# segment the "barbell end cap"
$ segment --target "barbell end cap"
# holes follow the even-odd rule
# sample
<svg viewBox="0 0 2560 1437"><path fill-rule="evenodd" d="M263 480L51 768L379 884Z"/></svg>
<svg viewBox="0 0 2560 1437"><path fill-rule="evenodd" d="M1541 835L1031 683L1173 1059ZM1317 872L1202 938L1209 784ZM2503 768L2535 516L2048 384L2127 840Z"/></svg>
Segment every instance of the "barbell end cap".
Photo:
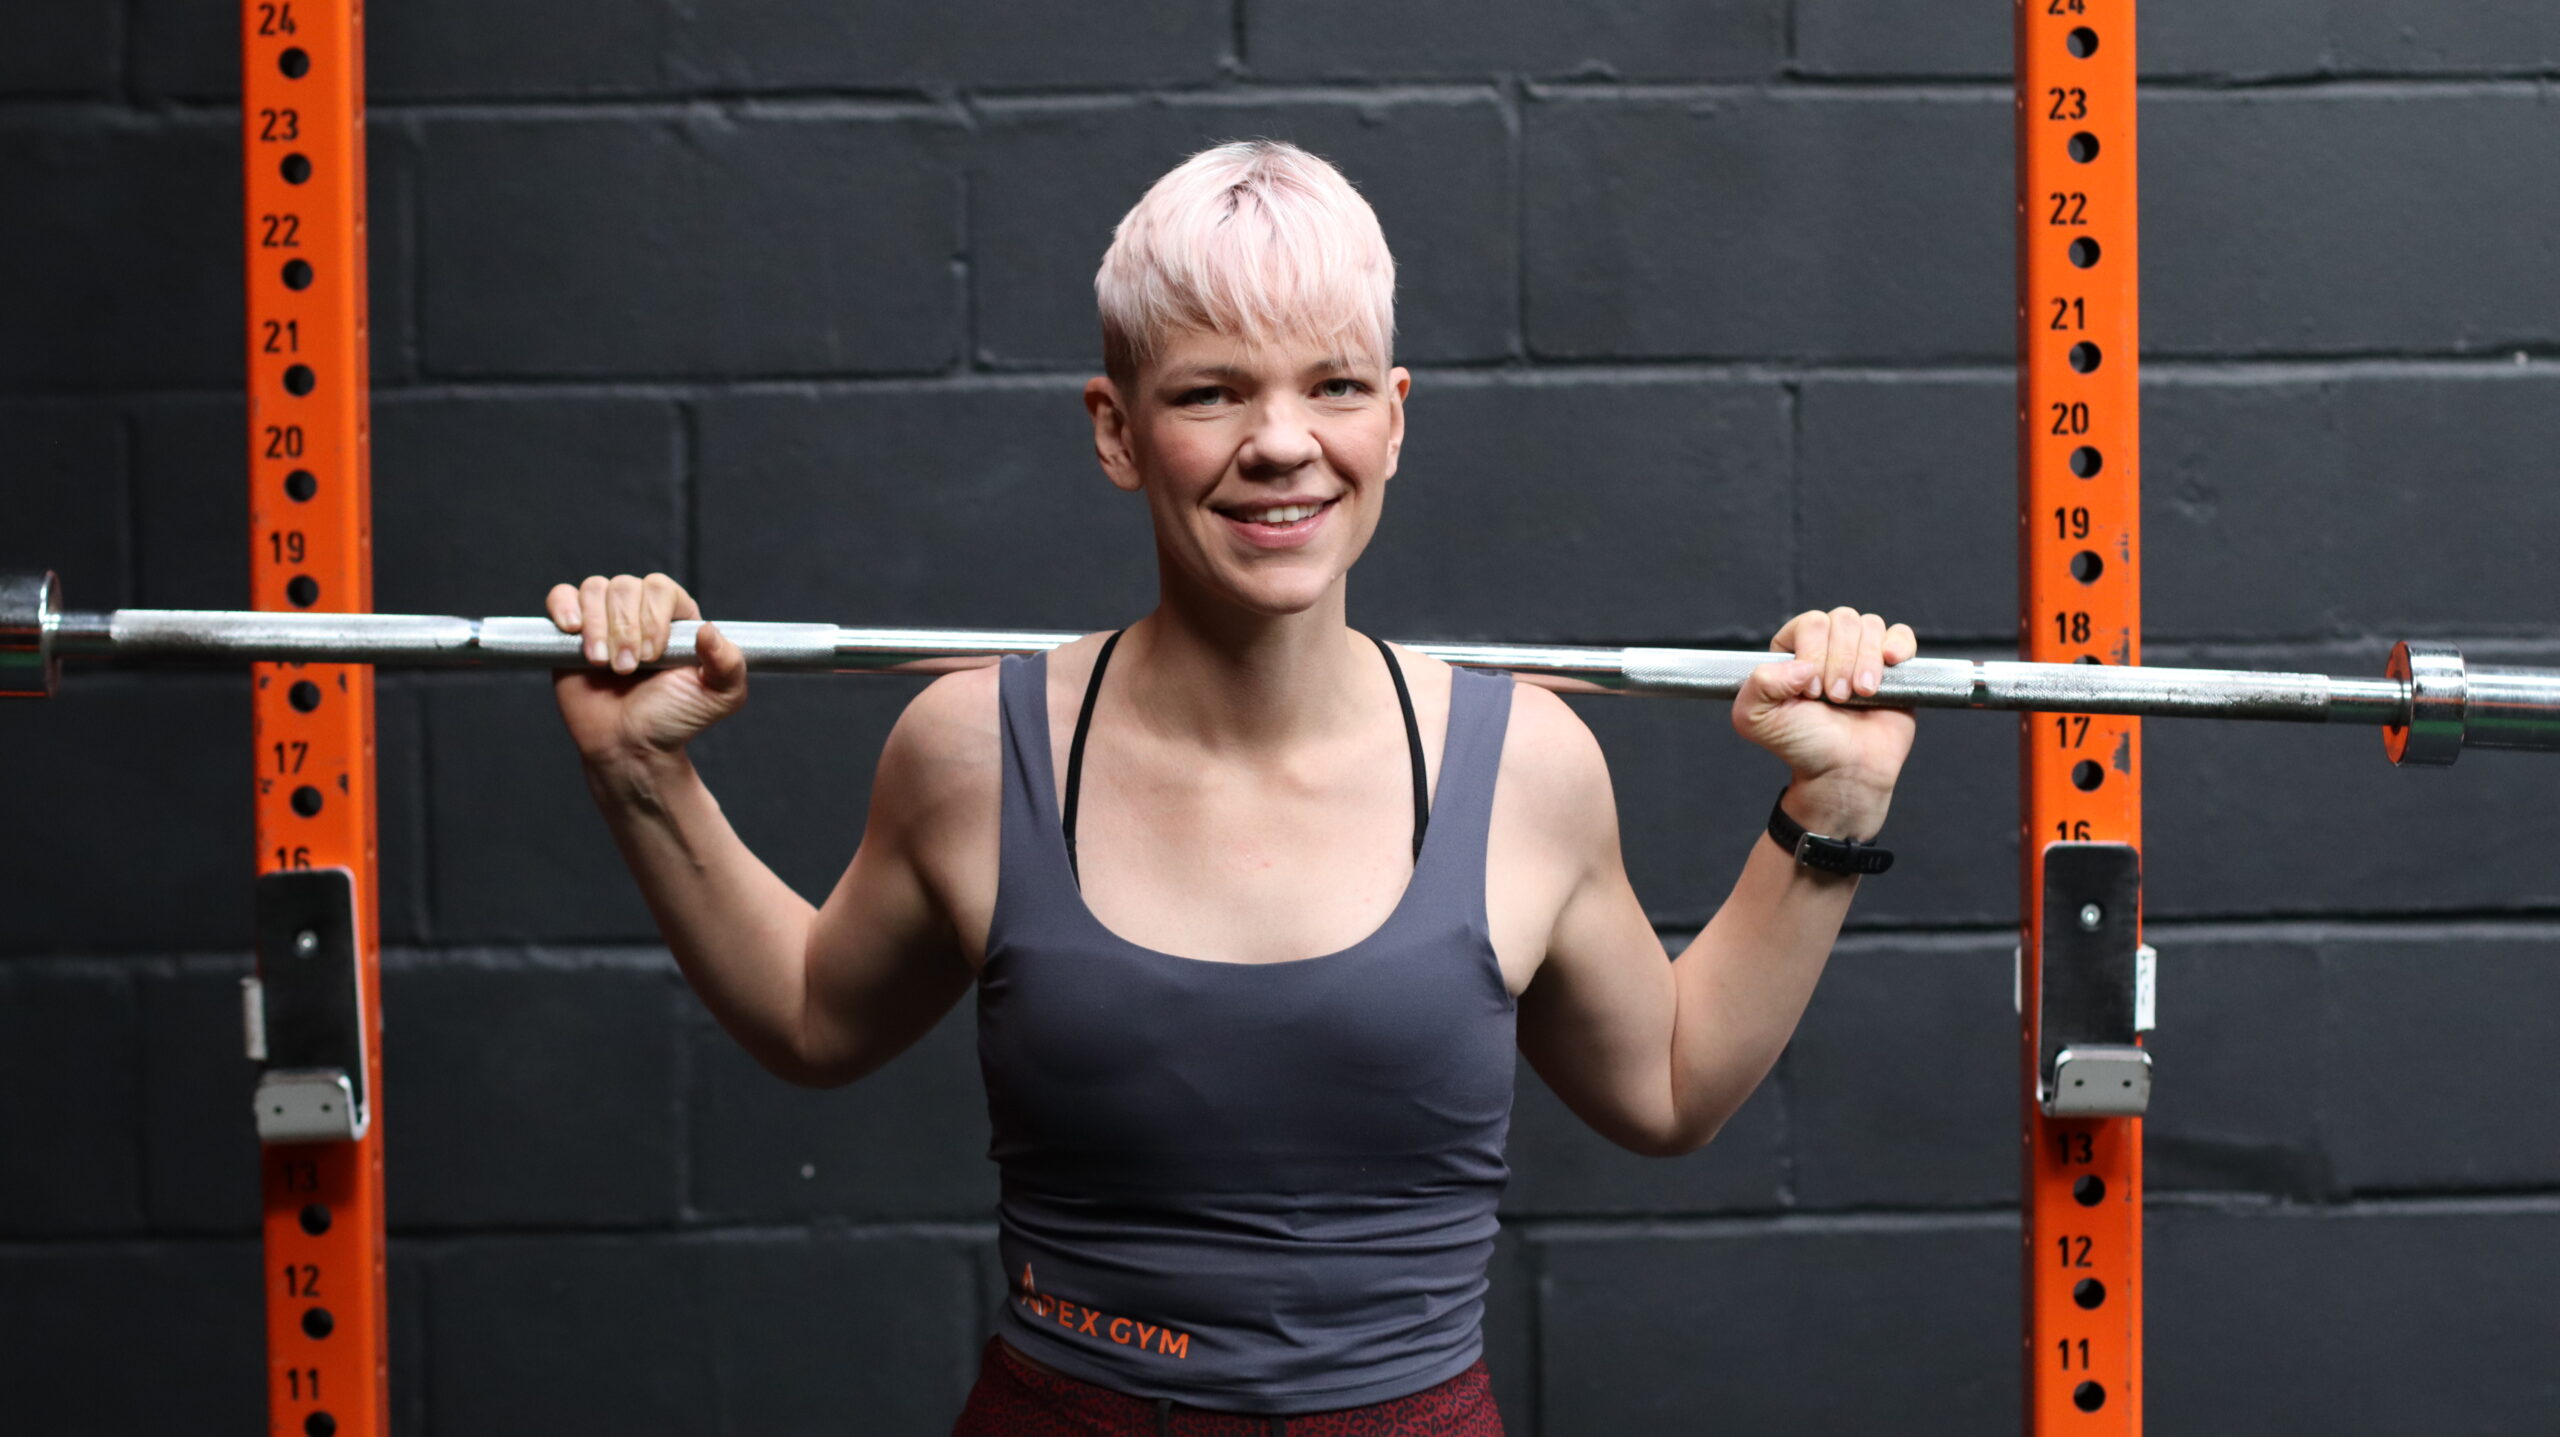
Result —
<svg viewBox="0 0 2560 1437"><path fill-rule="evenodd" d="M2395 766L2446 767L2456 762L2463 748L2468 684L2466 665L2457 646L2445 643L2402 640L2394 646L2385 672L2390 679L2406 686L2408 695L2407 722L2382 728L2386 754Z"/></svg>
<svg viewBox="0 0 2560 1437"><path fill-rule="evenodd" d="M54 640L61 610L60 584L56 573L49 571L0 574L0 697L50 698L58 688L59 662Z"/></svg>

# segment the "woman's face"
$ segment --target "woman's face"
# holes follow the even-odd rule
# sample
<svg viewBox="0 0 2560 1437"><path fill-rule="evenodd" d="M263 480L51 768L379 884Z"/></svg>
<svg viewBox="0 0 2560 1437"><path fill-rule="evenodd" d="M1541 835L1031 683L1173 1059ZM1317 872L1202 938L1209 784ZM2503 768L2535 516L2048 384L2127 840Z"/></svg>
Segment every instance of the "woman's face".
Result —
<svg viewBox="0 0 2560 1437"><path fill-rule="evenodd" d="M1086 386L1099 459L1115 485L1146 497L1162 557L1193 585L1252 611L1272 615L1305 611L1334 590L1374 533L1385 483L1396 470L1409 374L1299 338L1252 342L1204 331L1182 330L1169 337L1126 386L1101 377Z"/></svg>

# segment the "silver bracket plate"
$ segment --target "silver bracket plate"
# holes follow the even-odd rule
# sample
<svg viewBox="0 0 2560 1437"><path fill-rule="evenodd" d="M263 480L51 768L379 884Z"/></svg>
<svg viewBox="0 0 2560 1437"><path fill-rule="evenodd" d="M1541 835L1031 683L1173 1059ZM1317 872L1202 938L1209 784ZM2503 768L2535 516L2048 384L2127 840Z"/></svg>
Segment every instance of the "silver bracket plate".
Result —
<svg viewBox="0 0 2560 1437"><path fill-rule="evenodd" d="M2070 1047L2059 1053L2042 1108L2052 1117L2139 1116L2146 1111L2151 1083L2151 1056L2143 1049L2128 1045L2096 1045Z"/></svg>
<svg viewBox="0 0 2560 1437"><path fill-rule="evenodd" d="M248 992L255 1009L247 1025L268 1066L257 1084L254 1109L261 1142L286 1143L357 1140L367 1133L370 1118L363 991L355 933L353 875L346 867L273 871L259 877L256 889L257 980Z"/></svg>
<svg viewBox="0 0 2560 1437"><path fill-rule="evenodd" d="M259 1140L268 1143L347 1141L362 1137L368 1118L356 1104L353 1087L346 1073L335 1068L322 1070L269 1070L261 1076L255 1095Z"/></svg>
<svg viewBox="0 0 2560 1437"><path fill-rule="evenodd" d="M2148 1107L2151 1059L2136 1043L2136 1035L2150 1026L2150 966L2139 938L2140 856L2130 844L2049 843L2045 850L2038 1015L2039 1102L2046 1115L2057 1117L2140 1116Z"/></svg>

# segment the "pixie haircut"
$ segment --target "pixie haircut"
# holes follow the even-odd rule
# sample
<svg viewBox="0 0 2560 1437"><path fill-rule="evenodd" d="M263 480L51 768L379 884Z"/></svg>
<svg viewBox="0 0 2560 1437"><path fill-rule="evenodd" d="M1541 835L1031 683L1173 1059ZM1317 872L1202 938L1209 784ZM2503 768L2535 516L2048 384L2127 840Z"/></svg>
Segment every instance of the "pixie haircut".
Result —
<svg viewBox="0 0 2560 1437"><path fill-rule="evenodd" d="M1197 153L1159 179L1119 223L1095 279L1107 370L1127 381L1177 328L1195 328L1257 342L1288 337L1337 347L1345 357L1387 363L1392 347L1394 264L1373 210L1330 163L1285 141L1251 140L1225 144Z"/></svg>

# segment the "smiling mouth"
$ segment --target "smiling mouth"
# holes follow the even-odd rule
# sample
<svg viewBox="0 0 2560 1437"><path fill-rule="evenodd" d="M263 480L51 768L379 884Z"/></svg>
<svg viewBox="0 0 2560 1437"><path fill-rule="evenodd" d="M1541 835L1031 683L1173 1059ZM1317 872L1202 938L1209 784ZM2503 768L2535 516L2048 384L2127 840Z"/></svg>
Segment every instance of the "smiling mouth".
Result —
<svg viewBox="0 0 2560 1437"><path fill-rule="evenodd" d="M1339 499L1275 505L1237 506L1220 508L1215 511L1231 522L1273 532L1283 532L1310 524L1325 511L1337 503Z"/></svg>

